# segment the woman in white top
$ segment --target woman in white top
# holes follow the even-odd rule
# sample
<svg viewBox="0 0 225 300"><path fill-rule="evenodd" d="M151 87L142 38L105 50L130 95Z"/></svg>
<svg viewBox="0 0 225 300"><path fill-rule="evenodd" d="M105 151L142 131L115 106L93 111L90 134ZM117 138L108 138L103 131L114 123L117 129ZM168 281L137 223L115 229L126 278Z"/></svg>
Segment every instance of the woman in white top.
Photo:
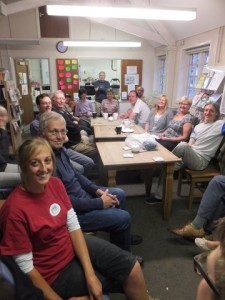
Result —
<svg viewBox="0 0 225 300"><path fill-rule="evenodd" d="M157 104L156 104L154 109L151 110L150 119L150 123L149 128L150 132L160 133L164 132L167 128L169 123L173 118L173 113L171 109L169 108L168 107L168 100L166 95L164 94L163 94L158 97L158 99Z"/></svg>

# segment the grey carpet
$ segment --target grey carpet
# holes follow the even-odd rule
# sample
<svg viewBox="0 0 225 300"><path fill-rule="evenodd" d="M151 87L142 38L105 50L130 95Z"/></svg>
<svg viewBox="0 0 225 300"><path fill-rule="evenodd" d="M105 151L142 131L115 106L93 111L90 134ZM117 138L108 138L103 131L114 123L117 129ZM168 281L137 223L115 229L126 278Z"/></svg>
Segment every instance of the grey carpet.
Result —
<svg viewBox="0 0 225 300"><path fill-rule="evenodd" d="M162 220L162 204L149 205L144 202L145 198L144 193L144 185L139 183L130 185L118 185L126 191L127 195L127 207L132 217L132 233L143 235L143 242L139 245L132 247L132 252L143 257L145 261L143 269L146 282L151 295L153 295L161 300L191 300L195 299L196 288L199 282L200 277L194 273L193 266L193 256L201 252L194 244L194 243L175 236L168 231L168 228L174 228L185 224L192 220L196 213L199 204L195 204L192 212L187 209L187 199L184 197L177 197L176 190L177 180L174 181L173 205L171 217L168 221ZM121 300L125 298L120 295L112 295L110 299L115 300ZM187 193L184 187L183 193ZM153 192L155 183L153 183Z"/></svg>

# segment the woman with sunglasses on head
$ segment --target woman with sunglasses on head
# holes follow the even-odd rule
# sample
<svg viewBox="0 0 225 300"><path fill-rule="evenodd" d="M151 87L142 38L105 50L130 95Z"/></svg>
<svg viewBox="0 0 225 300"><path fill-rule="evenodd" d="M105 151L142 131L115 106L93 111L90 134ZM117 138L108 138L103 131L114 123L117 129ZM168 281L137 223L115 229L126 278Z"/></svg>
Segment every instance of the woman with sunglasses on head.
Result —
<svg viewBox="0 0 225 300"><path fill-rule="evenodd" d="M119 248L105 240L91 236L83 236L76 214L72 206L62 182L58 178L52 177L55 166L55 159L52 149L45 139L38 138L23 142L18 151L18 160L21 171L21 184L11 194L0 210L0 231L1 235L0 254L12 256L23 272L29 276L36 287L41 288L45 298L51 300L72 299L83 300L102 299L102 292L124 292L128 300L148 300L149 298L140 265L132 254Z"/></svg>
<svg viewBox="0 0 225 300"><path fill-rule="evenodd" d="M192 120L193 118L189 111L191 105L191 101L190 100L187 96L183 96L180 100L179 105L179 109L177 113L174 117L169 123L167 129L163 132L159 134L159 139L156 140L166 148L171 151L182 141L187 141L189 138L192 128Z"/></svg>
<svg viewBox="0 0 225 300"><path fill-rule="evenodd" d="M169 108L168 107L168 100L166 95L164 94L163 94L158 97L158 100L154 108L152 110L151 108L150 118L150 122L149 129L150 133L156 133L154 134L165 132L168 127L169 122L173 119L173 113L171 109Z"/></svg>

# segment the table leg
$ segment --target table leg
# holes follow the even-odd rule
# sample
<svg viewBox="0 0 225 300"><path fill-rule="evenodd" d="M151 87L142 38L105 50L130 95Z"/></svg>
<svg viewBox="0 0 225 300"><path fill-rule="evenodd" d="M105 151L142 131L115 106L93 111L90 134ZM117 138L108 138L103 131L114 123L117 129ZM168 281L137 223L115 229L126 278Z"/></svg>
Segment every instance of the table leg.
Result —
<svg viewBox="0 0 225 300"><path fill-rule="evenodd" d="M116 185L116 170L108 170L108 186L113 187L117 186Z"/></svg>
<svg viewBox="0 0 225 300"><path fill-rule="evenodd" d="M169 219L171 213L172 203L173 184L173 178L174 168L174 164L167 164L165 170L166 175L165 176L165 186L164 191L163 210L163 216L165 220Z"/></svg>

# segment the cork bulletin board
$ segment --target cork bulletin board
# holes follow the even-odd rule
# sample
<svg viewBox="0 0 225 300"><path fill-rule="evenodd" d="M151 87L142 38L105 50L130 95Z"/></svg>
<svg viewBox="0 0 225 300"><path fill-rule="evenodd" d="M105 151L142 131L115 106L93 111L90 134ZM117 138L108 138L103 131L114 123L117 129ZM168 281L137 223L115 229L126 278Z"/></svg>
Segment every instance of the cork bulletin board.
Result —
<svg viewBox="0 0 225 300"><path fill-rule="evenodd" d="M56 59L57 77L58 89L63 91L65 93L69 93L73 97L73 93L77 93L79 89L79 79L78 60L76 59Z"/></svg>

